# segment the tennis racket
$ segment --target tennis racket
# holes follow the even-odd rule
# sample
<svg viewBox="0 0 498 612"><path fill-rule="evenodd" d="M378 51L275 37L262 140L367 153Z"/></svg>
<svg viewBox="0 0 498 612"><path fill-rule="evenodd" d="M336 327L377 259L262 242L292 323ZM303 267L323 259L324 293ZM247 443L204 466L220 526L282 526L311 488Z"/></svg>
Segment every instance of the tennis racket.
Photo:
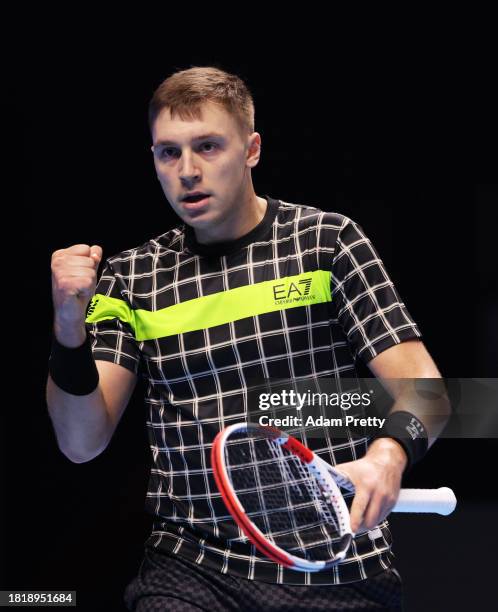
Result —
<svg viewBox="0 0 498 612"><path fill-rule="evenodd" d="M355 492L351 481L295 438L275 428L248 423L238 423L229 426L218 433L213 444L211 460L215 481L226 507L241 530L260 552L281 565L299 571L315 572L332 567L344 559L353 539L349 513L343 494ZM402 489L392 512L416 512L450 514L456 506L456 497L451 489L444 487L437 489Z"/></svg>

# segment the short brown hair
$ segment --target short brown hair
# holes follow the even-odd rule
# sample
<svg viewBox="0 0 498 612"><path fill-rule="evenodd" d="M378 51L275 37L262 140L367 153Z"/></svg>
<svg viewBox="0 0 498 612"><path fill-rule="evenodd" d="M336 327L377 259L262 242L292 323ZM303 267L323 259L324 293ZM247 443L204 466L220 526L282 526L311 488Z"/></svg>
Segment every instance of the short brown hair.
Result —
<svg viewBox="0 0 498 612"><path fill-rule="evenodd" d="M254 104L252 96L248 88L241 78L215 67L193 67L175 73L162 82L154 93L149 105L149 125L151 132L155 121L160 113L165 108L170 108L171 115L176 114L183 120L188 119L201 119L201 105L207 102L212 102L221 106L236 119L243 131L254 132Z"/></svg>

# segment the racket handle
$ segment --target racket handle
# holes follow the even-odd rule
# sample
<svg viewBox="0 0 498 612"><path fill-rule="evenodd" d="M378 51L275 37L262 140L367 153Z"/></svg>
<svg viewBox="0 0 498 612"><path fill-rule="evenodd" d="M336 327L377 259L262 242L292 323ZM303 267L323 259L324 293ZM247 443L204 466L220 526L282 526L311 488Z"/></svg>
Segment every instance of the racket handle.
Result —
<svg viewBox="0 0 498 612"><path fill-rule="evenodd" d="M456 506L456 498L454 492L449 487L441 487L437 489L401 489L396 505L393 507L392 512L429 513L435 513L443 515L448 515L453 512Z"/></svg>

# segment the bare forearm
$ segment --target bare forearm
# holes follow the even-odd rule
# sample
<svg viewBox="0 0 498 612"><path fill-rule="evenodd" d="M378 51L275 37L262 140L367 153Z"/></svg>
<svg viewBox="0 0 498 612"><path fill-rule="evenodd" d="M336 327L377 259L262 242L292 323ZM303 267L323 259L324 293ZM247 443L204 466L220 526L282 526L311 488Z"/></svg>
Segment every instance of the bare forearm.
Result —
<svg viewBox="0 0 498 612"><path fill-rule="evenodd" d="M92 459L105 449L111 435L111 425L102 392L99 386L90 394L83 396L72 395L59 388L53 381L49 375L46 389L48 410L53 424L59 447L64 454L72 461L79 463Z"/></svg>
<svg viewBox="0 0 498 612"><path fill-rule="evenodd" d="M100 453L107 444L110 425L105 403L100 386L87 395L73 395L58 387L49 374L47 382L47 405L60 449L67 457L76 462L88 461ZM86 337L86 331L84 323L77 325L65 325L56 317L54 323L54 333L58 341L65 346L75 348L83 344Z"/></svg>
<svg viewBox="0 0 498 612"><path fill-rule="evenodd" d="M395 398L390 414L397 412L409 412L418 418L426 429L428 436L428 448L433 444L447 423L451 412L451 406L444 388L444 383L442 379L433 378L429 379L403 379L383 381ZM393 438L381 437L376 439L369 445L368 456L378 462L394 465L402 472L407 464L407 455L400 442Z"/></svg>
<svg viewBox="0 0 498 612"><path fill-rule="evenodd" d="M49 413L61 451L74 462L88 461L100 453L106 446L112 434L110 419L89 346L85 342L87 338L85 320L88 303L95 292L98 266L102 258L102 249L97 245L78 244L65 249L59 249L52 254L51 266L52 276L52 295L54 310L55 357L51 363L53 367L47 381L46 396ZM57 385L54 379L63 387L66 391ZM79 381L79 385L70 384Z"/></svg>
<svg viewBox="0 0 498 612"><path fill-rule="evenodd" d="M423 424L428 434L428 442L430 447L440 434L448 421L451 411L451 407L446 392L444 381L436 365L422 342L417 339L412 339L393 346L382 352L368 363L370 369L395 401L391 412L406 411L416 416Z"/></svg>
<svg viewBox="0 0 498 612"><path fill-rule="evenodd" d="M407 380L405 385L399 391L396 396L391 412L402 411L406 411L411 413L417 417L423 424L428 434L428 443L429 447L434 443L446 425L451 414L451 406L444 388L444 383L442 379L427 379L423 380L430 386L426 389L416 387L420 384L414 379L412 380Z"/></svg>

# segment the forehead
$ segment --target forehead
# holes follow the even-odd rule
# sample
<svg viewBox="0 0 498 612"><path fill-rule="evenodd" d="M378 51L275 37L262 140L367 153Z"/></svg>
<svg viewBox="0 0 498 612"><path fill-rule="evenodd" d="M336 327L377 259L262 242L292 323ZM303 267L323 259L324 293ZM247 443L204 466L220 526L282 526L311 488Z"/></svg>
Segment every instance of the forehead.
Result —
<svg viewBox="0 0 498 612"><path fill-rule="evenodd" d="M153 142L155 143L167 141L176 142L190 141L204 134L213 133L219 134L228 138L232 137L237 131L237 124L235 118L219 105L209 102L204 104L200 108L200 118L196 119L182 119L177 113L172 116L169 108L164 108L155 120L152 131Z"/></svg>

